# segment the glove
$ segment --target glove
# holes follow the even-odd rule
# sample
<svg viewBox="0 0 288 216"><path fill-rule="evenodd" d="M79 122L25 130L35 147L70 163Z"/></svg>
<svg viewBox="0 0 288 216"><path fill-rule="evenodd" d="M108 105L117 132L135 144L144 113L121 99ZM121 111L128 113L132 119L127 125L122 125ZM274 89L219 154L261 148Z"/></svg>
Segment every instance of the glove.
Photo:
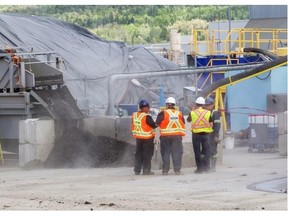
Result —
<svg viewBox="0 0 288 216"><path fill-rule="evenodd" d="M219 137L215 136L214 138L214 142L217 144L221 141Z"/></svg>

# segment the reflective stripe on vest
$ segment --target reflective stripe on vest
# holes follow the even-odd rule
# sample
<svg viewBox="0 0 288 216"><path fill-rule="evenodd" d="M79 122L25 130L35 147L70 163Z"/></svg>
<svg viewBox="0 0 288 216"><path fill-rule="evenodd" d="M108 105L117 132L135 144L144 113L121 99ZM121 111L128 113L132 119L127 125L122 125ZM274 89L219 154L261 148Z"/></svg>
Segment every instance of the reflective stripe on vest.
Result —
<svg viewBox="0 0 288 216"><path fill-rule="evenodd" d="M214 119L213 117L213 123L221 123L220 117L219 119ZM217 111L213 109L211 113L211 117L212 116L215 114L213 113Z"/></svg>
<svg viewBox="0 0 288 216"><path fill-rule="evenodd" d="M183 122L179 120L180 116L180 112L176 110L174 110L174 112L170 109L166 109L168 110L164 110L164 118L163 122L159 125L161 136L170 135L176 135L185 136L185 126ZM165 112L168 116L169 117L165 119Z"/></svg>
<svg viewBox="0 0 288 216"><path fill-rule="evenodd" d="M135 112L137 113L133 113L132 120L132 133L135 138L143 139L147 139L152 138L154 137L154 133L153 128L149 126L146 122L146 118L148 114L142 112L138 117L139 112Z"/></svg>
<svg viewBox="0 0 288 216"><path fill-rule="evenodd" d="M213 131L213 130L210 123L209 124L209 120L211 113L210 111L199 108L201 109L198 109L191 111L191 131L195 133L203 132L210 133Z"/></svg>

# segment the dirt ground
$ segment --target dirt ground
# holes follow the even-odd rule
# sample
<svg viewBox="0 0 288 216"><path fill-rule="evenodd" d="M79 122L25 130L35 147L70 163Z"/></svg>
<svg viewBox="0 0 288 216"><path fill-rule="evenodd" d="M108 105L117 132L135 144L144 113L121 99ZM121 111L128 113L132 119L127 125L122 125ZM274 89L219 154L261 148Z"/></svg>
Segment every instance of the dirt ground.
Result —
<svg viewBox="0 0 288 216"><path fill-rule="evenodd" d="M55 169L38 169L26 170L16 166L0 165L0 212L14 210L82 210L86 211L111 210L193 210L255 210L259 211L272 210L278 210L287 211L287 193L279 193L247 189L247 186L258 182L287 177L287 157L281 156L277 153L260 153L256 152L248 153L247 147L238 147L233 149L223 149L223 164L217 167L217 172L204 174L194 174L195 167L182 169L182 175L175 176L171 170L168 176L162 176L161 170L155 170L155 176L133 175L133 167L107 168Z"/></svg>

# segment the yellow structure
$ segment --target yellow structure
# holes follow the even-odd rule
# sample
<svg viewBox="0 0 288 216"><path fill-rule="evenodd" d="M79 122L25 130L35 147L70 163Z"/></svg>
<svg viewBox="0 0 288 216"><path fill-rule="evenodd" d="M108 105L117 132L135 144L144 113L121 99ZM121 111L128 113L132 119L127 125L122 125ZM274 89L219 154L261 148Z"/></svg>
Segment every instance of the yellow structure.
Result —
<svg viewBox="0 0 288 216"><path fill-rule="evenodd" d="M192 30L190 42L190 52L192 56L225 55L227 56L226 65L235 64L239 64L239 58L244 54L243 49L247 47L252 48L265 49L279 56L283 56L287 55L287 47L284 47L287 42L287 29L240 28L230 30L214 30L210 32L207 30ZM252 76L233 82L231 82L227 85L220 87L210 94L215 94L215 109L221 112L224 133L227 131L227 126L225 114L225 108L223 100L223 96L226 92L226 87L266 72L269 70L264 70ZM198 86L202 89L208 83L213 84L213 75L217 73L226 73L224 72L211 72L205 79L201 86ZM223 61L223 59L212 58L205 66L213 66L217 65L217 61ZM197 83L202 77L201 73L197 78ZM201 45L204 51L200 52L198 48ZM220 34L224 40L216 39ZM235 49L231 50L232 44ZM278 65L274 68L282 66L283 65Z"/></svg>
<svg viewBox="0 0 288 216"><path fill-rule="evenodd" d="M191 34L190 45L190 51L191 55L218 55L222 54L227 55L231 55L235 54L239 55L243 54L243 48L247 47L252 48L261 48L267 50L276 54L280 52L282 56L283 55L282 51L287 43L287 29L279 29L257 28L235 28L230 31L226 30L214 30L209 33L209 30L192 30ZM204 45L207 49L203 52L199 52L198 48L200 44ZM216 37L220 34L226 36L224 40ZM235 50L230 50L232 45L235 47ZM287 53L287 47L286 49L286 55Z"/></svg>

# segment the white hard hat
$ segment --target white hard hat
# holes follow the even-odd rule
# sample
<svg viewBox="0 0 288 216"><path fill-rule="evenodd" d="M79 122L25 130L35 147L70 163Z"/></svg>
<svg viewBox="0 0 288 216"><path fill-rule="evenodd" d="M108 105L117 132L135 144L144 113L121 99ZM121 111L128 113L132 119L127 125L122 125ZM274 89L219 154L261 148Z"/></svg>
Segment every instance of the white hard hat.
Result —
<svg viewBox="0 0 288 216"><path fill-rule="evenodd" d="M205 105L205 99L202 97L198 97L195 102L197 104L201 105Z"/></svg>
<svg viewBox="0 0 288 216"><path fill-rule="evenodd" d="M176 102L175 98L171 97L168 97L165 102L166 103L172 104L176 104Z"/></svg>

